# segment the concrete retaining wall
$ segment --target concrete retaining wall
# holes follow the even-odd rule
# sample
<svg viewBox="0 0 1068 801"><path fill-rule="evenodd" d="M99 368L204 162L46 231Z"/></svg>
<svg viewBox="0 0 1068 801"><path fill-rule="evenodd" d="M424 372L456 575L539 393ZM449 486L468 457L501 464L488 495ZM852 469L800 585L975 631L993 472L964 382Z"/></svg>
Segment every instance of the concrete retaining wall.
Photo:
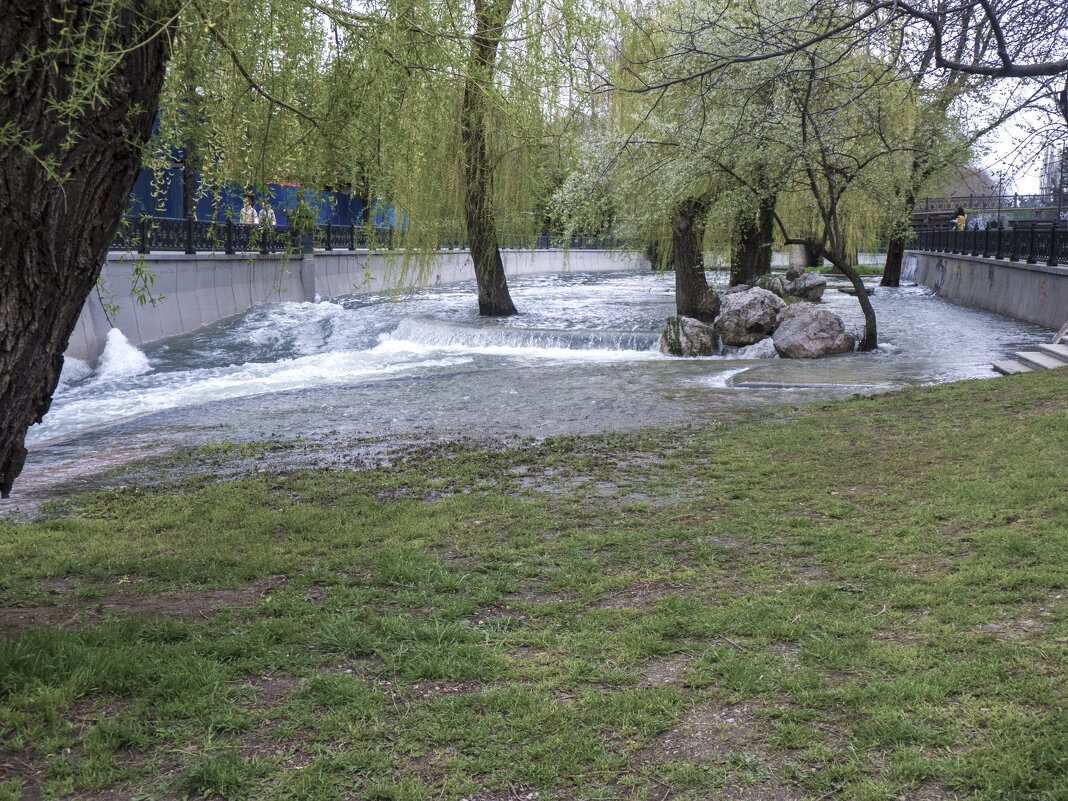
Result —
<svg viewBox="0 0 1068 801"><path fill-rule="evenodd" d="M473 263L468 251L445 251L421 260L408 259L398 253L320 251L313 255L288 260L279 255L216 255L152 254L145 257L144 269L155 276L152 294L164 298L154 305L140 305L132 294L132 280L139 257L116 253L110 254L102 272L107 295L103 299L95 292L87 300L65 353L95 366L113 324L133 344L140 345L191 331L263 303L303 301L402 288L454 283L474 279ZM649 266L639 254L604 251L502 251L507 276L567 271L624 270ZM109 322L103 303L116 303L120 308Z"/></svg>
<svg viewBox="0 0 1068 801"><path fill-rule="evenodd" d="M1058 330L1068 319L1068 266L1053 266L941 253L913 252L906 254L901 276L933 289L936 293L956 302L988 310Z"/></svg>

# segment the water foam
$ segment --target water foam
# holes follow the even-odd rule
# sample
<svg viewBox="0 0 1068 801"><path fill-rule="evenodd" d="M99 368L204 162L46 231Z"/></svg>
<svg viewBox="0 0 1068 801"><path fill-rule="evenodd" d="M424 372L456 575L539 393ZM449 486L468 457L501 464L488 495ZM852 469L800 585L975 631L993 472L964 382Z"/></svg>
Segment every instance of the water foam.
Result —
<svg viewBox="0 0 1068 801"><path fill-rule="evenodd" d="M484 327L459 325L417 317L403 319L393 332L382 335L378 346L370 352L376 354L428 354L433 352L468 353L493 356L586 361L612 361L656 358L660 356L655 347L657 339L656 334L646 332Z"/></svg>
<svg viewBox="0 0 1068 801"><path fill-rule="evenodd" d="M131 344L124 334L117 328L112 328L109 332L106 340L105 347L98 364L96 372L97 379L101 381L108 381L132 377L144 374L152 370L147 355Z"/></svg>
<svg viewBox="0 0 1068 801"><path fill-rule="evenodd" d="M65 356L56 392L61 392L70 385L83 379L92 374L93 370L87 362L72 356Z"/></svg>

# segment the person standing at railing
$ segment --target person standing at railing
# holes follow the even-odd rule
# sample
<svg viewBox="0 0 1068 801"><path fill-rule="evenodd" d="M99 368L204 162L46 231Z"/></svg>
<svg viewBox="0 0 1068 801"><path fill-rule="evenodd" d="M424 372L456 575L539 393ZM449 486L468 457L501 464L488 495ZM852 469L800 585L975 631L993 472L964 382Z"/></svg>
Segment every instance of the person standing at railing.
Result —
<svg viewBox="0 0 1068 801"><path fill-rule="evenodd" d="M240 215L240 223L246 225L256 225L259 221L259 216L252 203L252 199L247 197L241 210Z"/></svg>
<svg viewBox="0 0 1068 801"><path fill-rule="evenodd" d="M954 222L954 231L965 231L966 215L962 206L958 206L956 210L956 216Z"/></svg>
<svg viewBox="0 0 1068 801"><path fill-rule="evenodd" d="M276 225L276 216L268 201L265 199L263 203L262 209L259 214L259 223L266 227L272 227Z"/></svg>

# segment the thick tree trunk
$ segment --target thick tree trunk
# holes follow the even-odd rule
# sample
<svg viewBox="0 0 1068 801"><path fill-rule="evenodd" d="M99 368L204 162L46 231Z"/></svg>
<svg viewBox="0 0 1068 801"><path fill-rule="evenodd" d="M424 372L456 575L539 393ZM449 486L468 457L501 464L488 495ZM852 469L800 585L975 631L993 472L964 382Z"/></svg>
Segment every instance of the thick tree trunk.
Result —
<svg viewBox="0 0 1068 801"><path fill-rule="evenodd" d="M23 141L40 143L32 155L17 146L0 147L0 493L6 498L25 461L25 431L47 413L62 366L64 352L83 305L97 279L141 163L141 145L150 136L166 64L168 35L158 35L162 22L175 11L168 0L134 0L118 5L111 19L103 20L97 4L88 0L49 0L43 3L20 0L7 4L0 32L0 66L16 70L0 94L0 119L25 132ZM124 52L114 71L100 83L99 97L67 126L51 103L69 98L78 64L74 55L62 49L68 29L104 35L106 52ZM52 160L61 179L52 178L44 165ZM57 58L31 55L59 51Z"/></svg>
<svg viewBox="0 0 1068 801"><path fill-rule="evenodd" d="M756 211L751 213L743 213L740 223L740 242L732 249L729 285L745 284L757 277L770 272L772 251L774 219L775 197L761 197Z"/></svg>
<svg viewBox="0 0 1068 801"><path fill-rule="evenodd" d="M512 5L512 0L474 0L476 29L471 38L471 51L465 80L461 120L465 181L465 219L478 290L479 313L483 316L506 316L518 313L509 293L498 243L498 233L493 212L492 167L487 136L489 94L491 90L498 46Z"/></svg>
<svg viewBox="0 0 1068 801"><path fill-rule="evenodd" d="M906 242L905 232L892 234L889 240L887 253L881 285L885 287L899 287L901 270Z"/></svg>
<svg viewBox="0 0 1068 801"><path fill-rule="evenodd" d="M711 323L719 311L721 302L718 294L708 286L705 275L701 245L701 218L704 208L699 200L691 198L683 202L676 210L672 223L672 256L676 281L676 306L678 314Z"/></svg>
<svg viewBox="0 0 1068 801"><path fill-rule="evenodd" d="M905 247L907 243L907 230L899 230L895 228L889 240L887 253L881 285L885 287L899 287L901 270ZM903 204L910 214L915 206L915 192L911 183L905 193ZM915 175L920 169L918 164L914 161L911 174Z"/></svg>

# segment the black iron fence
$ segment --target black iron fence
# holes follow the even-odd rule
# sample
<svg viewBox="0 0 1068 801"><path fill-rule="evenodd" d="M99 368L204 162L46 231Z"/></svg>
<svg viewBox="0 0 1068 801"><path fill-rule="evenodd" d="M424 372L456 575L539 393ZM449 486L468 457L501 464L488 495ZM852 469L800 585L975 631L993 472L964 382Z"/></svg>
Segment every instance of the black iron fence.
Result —
<svg viewBox="0 0 1068 801"><path fill-rule="evenodd" d="M111 250L146 254L159 251L190 254L299 253L317 249L327 251L369 249L386 249L400 245L396 238L402 232L386 227L370 229L362 226L325 224L308 227L285 225L266 226L241 224L230 221L203 221L186 218L140 217L126 216L111 242ZM559 248L582 249L618 249L623 243L614 237L561 237L510 235L501 236L500 247L526 250ZM468 244L458 237L438 243L441 250L466 250Z"/></svg>
<svg viewBox="0 0 1068 801"><path fill-rule="evenodd" d="M1026 262L1031 264L1042 263L1050 265L1068 264L1068 230L1063 223L1017 223L1009 228L993 227L960 231L953 230L953 226L941 226L919 229L909 248L917 250L948 253Z"/></svg>

